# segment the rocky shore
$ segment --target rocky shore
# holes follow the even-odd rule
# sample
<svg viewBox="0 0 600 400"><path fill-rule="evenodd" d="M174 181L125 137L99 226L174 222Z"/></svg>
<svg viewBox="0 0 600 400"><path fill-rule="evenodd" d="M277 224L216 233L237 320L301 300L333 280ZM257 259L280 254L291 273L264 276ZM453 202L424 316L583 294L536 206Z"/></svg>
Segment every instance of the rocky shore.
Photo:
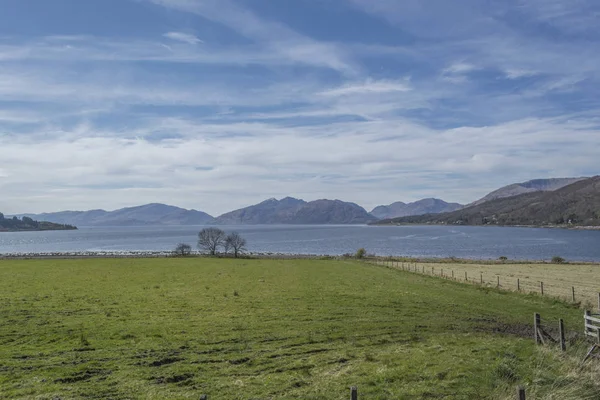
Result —
<svg viewBox="0 0 600 400"><path fill-rule="evenodd" d="M175 257L174 251L82 251L80 252L67 252L13 253L6 253L0 254L0 259L73 259L96 258L160 258ZM247 253L239 258L271 258L282 259L286 258L293 259L310 259L328 257L328 255L306 254L292 254L267 252L265 253ZM199 252L192 252L189 257L202 257L207 255ZM233 256L223 254L218 257L228 258Z"/></svg>

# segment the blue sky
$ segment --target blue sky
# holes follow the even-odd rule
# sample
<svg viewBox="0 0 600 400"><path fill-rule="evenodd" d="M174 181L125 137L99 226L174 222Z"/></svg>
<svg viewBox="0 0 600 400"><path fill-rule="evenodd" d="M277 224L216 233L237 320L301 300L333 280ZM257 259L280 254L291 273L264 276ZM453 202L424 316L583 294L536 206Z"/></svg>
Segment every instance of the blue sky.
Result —
<svg viewBox="0 0 600 400"><path fill-rule="evenodd" d="M433 197L467 203L502 185L535 178L598 175L600 167L600 3L594 0L329 0L0 0L0 212L11 213L101 208L110 209L153 202L163 202L217 214L272 197L339 198L371 208L379 204Z"/></svg>

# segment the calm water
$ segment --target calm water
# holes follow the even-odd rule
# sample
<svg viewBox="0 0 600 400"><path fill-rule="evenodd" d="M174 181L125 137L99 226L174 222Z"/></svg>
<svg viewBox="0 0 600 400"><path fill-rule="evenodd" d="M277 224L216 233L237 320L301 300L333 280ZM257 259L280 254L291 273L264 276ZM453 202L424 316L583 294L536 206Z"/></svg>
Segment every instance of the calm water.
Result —
<svg viewBox="0 0 600 400"><path fill-rule="evenodd" d="M369 252L379 255L393 255L472 258L481 259L493 259L504 256L514 259L542 260L559 255L569 260L600 261L600 231L584 231L548 229L481 227L408 226L396 227L341 226L253 226L223 227L225 231L238 230L248 241L249 251L297 254L332 254L354 253L359 247L365 247ZM177 243L183 242L195 245L200 226L172 227L147 227L105 227L81 228L75 231L0 233L0 253L82 252L87 251L171 251Z"/></svg>

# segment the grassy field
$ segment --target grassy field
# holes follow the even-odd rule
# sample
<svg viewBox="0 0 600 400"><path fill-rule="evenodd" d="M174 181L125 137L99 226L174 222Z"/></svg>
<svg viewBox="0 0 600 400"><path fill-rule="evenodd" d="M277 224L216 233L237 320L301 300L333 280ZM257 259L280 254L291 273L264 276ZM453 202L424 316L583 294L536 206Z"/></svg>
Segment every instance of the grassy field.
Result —
<svg viewBox="0 0 600 400"><path fill-rule="evenodd" d="M512 264L508 263L504 264L450 263L410 263L406 262L404 267L416 265L417 271L422 272L424 267L425 273L432 275L432 266L436 275L443 273L446 277L451 277L453 272L457 280L464 281L466 271L469 282L480 283L482 279L485 285L496 287L500 277L500 288L508 290L517 290L517 278L522 292L529 293L540 293L541 289L540 282L543 282L544 295L562 298L566 300L572 301L572 288L575 288L575 296L576 302L581 303L582 307L590 309L597 309L600 290L600 264L528 264L524 263ZM401 266L402 262L398 263L380 262L388 265Z"/></svg>
<svg viewBox="0 0 600 400"><path fill-rule="evenodd" d="M358 385L361 399L389 399L453 398L457 399L514 398L514 385L523 384L528 388L529 399L599 399L599 383L591 380L599 371L590 365L582 370L573 369L583 348L575 348L567 355L533 346L531 323L533 312L540 312L545 320L564 318L568 328L580 330L582 310L551 299L496 291L353 261L174 259L105 259L0 261L0 398L63 399L91 398L198 399L203 392L216 399L348 399L348 386Z"/></svg>

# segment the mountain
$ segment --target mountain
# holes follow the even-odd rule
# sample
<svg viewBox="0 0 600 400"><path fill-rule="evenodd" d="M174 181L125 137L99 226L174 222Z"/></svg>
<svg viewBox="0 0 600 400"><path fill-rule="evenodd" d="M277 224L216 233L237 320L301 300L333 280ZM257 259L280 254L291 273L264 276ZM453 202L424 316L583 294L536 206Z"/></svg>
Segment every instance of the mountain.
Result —
<svg viewBox="0 0 600 400"><path fill-rule="evenodd" d="M296 214L289 223L298 224L363 224L375 221L377 218L368 213L365 209L354 203L339 201L341 200L329 200L323 199L310 202L304 205Z"/></svg>
<svg viewBox="0 0 600 400"><path fill-rule="evenodd" d="M36 231L59 230L77 230L75 226L59 224L43 221L37 221L28 217L24 217L20 219L16 217L9 218L5 218L1 212L0 215L0 232L27 231Z"/></svg>
<svg viewBox="0 0 600 400"><path fill-rule="evenodd" d="M215 224L268 224L287 223L298 211L302 207L307 204L305 201L289 197L279 200L272 198L261 203L223 214L215 219Z"/></svg>
<svg viewBox="0 0 600 400"><path fill-rule="evenodd" d="M212 222L213 217L203 212L194 210L187 210L182 208L161 204L155 203L141 206L125 208L109 212L102 210L78 211L67 211L54 213L34 214L25 214L26 217L41 219L55 223L76 225L81 226L129 226L152 225L202 225Z"/></svg>
<svg viewBox="0 0 600 400"><path fill-rule="evenodd" d="M448 203L442 200L433 198L429 198L410 203L396 202L387 206L379 206L374 208L370 213L379 219L385 219L417 215L432 214L455 211L464 207L465 206L457 203Z"/></svg>
<svg viewBox="0 0 600 400"><path fill-rule="evenodd" d="M553 191L588 178L584 177L578 178L563 178L541 179L536 179L521 183L512 184L493 191L481 199L469 204L469 206L478 205L488 201L503 198L510 197L522 194L543 191Z"/></svg>
<svg viewBox="0 0 600 400"><path fill-rule="evenodd" d="M492 200L476 205L469 206L455 212L398 218L381 221L380 224L447 224L470 225L502 225L513 226L518 225L541 226L600 226L600 176L577 181L554 191L540 191Z"/></svg>
<svg viewBox="0 0 600 400"><path fill-rule="evenodd" d="M280 200L270 199L258 204L223 214L215 219L215 224L363 224L377 219L371 215L363 208L353 203L344 202L339 200L320 200L309 202L289 197Z"/></svg>

